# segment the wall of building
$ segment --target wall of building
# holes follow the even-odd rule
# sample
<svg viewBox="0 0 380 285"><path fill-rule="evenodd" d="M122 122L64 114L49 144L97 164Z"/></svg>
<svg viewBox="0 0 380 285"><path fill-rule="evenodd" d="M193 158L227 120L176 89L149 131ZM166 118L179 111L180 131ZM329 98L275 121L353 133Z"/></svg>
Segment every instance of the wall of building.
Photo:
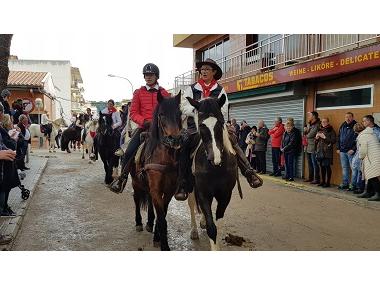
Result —
<svg viewBox="0 0 380 285"><path fill-rule="evenodd" d="M354 74L343 75L339 78L328 78L309 83L308 95L306 105L306 112L314 111L315 101L315 95L316 91L328 90L374 84L373 107L367 108L334 109L332 110L316 110L319 114L321 118L327 117L337 134L340 126L344 121L345 112L352 112L356 121L360 122L363 116L368 114L372 114L376 112L380 112L380 69L375 69L373 70L361 71ZM334 153L332 183L337 184L341 183L342 176L341 166L338 153ZM306 168L305 173L308 173Z"/></svg>
<svg viewBox="0 0 380 285"><path fill-rule="evenodd" d="M34 102L37 98L39 98L43 100L43 110L41 110L41 113L47 113L49 114L49 118L55 118L56 116L55 104L53 100L49 97L41 93L37 92L35 92L31 93L30 90L12 90L12 88L10 88L11 94L9 101L11 105L15 100L20 99L28 99ZM38 114L38 112L35 108L30 114Z"/></svg>
<svg viewBox="0 0 380 285"><path fill-rule="evenodd" d="M10 59L8 63L10 70L19 71L33 71L50 72L55 86L59 88L56 92L57 97L60 97L64 99L58 99L61 103L63 110L64 114L69 118L71 117L71 65L70 61L48 60L24 60ZM55 106L56 110L56 114L60 114L60 104L56 103Z"/></svg>

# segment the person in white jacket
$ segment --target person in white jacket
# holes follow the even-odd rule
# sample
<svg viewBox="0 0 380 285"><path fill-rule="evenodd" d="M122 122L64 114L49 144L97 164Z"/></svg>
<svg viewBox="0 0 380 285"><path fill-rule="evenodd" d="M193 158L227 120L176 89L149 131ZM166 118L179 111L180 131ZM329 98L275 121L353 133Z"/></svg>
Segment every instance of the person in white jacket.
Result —
<svg viewBox="0 0 380 285"><path fill-rule="evenodd" d="M380 143L377 137L374 133L373 128L367 127L364 131L360 132L357 138L357 142L359 149L359 157L362 161L362 168L363 178L368 181L368 184L371 184L371 188L375 190L376 192L373 197L369 198L373 194L363 195L370 201L380 201L380 147Z"/></svg>
<svg viewBox="0 0 380 285"><path fill-rule="evenodd" d="M219 98L224 95L226 99L221 111L225 120L228 120L228 107L229 109L228 97L225 90L217 81L221 78L223 73L221 69L213 59L207 59L196 64L197 69L200 74L200 78L197 82L186 88L181 97L181 104L180 108L182 113L183 126L187 131L181 149L179 164L179 168L178 185L175 196L176 199L182 201L187 199L188 193L192 191L194 180L191 171L191 164L190 153L196 146L199 141L199 137L197 128L198 122L196 122L197 117L195 114L194 108L186 98L186 96L198 101L208 98ZM250 186L254 188L258 187L262 185L262 180L258 177L241 149L237 143L236 138L231 134L235 131L229 131L231 142L236 153L238 165L242 173L247 179Z"/></svg>
<svg viewBox="0 0 380 285"><path fill-rule="evenodd" d="M112 120L113 122L112 127L114 130L119 128L122 124L122 121L120 116L120 112L114 107L115 105L115 103L113 99L109 99L107 103L107 107L102 110L102 114L112 114Z"/></svg>

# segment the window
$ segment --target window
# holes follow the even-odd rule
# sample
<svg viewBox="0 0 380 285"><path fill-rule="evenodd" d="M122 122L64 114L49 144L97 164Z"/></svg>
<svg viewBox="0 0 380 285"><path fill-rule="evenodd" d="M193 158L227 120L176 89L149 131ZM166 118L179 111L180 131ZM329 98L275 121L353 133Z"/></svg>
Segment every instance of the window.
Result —
<svg viewBox="0 0 380 285"><path fill-rule="evenodd" d="M339 89L322 91L318 91L316 95L316 109L333 109L352 108L373 107L373 85L367 85L365 86L361 86Z"/></svg>
<svg viewBox="0 0 380 285"><path fill-rule="evenodd" d="M202 60L204 60L208 58L210 58L216 61L220 61L230 53L229 37L221 41L208 47L202 51Z"/></svg>

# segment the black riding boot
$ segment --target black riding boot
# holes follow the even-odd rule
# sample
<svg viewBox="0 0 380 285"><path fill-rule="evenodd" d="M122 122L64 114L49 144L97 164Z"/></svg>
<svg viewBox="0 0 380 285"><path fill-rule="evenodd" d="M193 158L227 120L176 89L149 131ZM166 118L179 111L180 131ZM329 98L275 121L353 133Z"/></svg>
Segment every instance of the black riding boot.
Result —
<svg viewBox="0 0 380 285"><path fill-rule="evenodd" d="M183 142L181 146L179 161L179 169L177 187L175 195L175 200L183 201L187 199L189 193L193 192L194 182L194 177L191 170L192 163L192 159L190 158L191 154L197 146L199 142L200 138L199 134L194 132L191 135L188 131L183 134Z"/></svg>
<svg viewBox="0 0 380 285"><path fill-rule="evenodd" d="M128 177L129 173L129 168L128 164L130 163L131 159L134 159L136 153L140 145L141 141L141 140L140 136L143 130L139 128L135 130L135 132L130 141L129 142L127 149L123 156L122 161L122 167L123 167L120 175L118 179L117 179L114 184L113 182L110 188L112 192L118 193L122 193L127 182Z"/></svg>
<svg viewBox="0 0 380 285"><path fill-rule="evenodd" d="M238 144L234 144L233 147L236 153L238 165L241 171L241 172L246 178L249 184L252 188L257 188L263 185L263 180L259 177L251 166L244 153Z"/></svg>

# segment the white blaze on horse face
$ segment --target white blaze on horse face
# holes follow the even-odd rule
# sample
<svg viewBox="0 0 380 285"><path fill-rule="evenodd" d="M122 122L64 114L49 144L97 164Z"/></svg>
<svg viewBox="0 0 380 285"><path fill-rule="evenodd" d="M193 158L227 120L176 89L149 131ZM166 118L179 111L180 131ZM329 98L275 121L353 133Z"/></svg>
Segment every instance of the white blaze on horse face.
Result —
<svg viewBox="0 0 380 285"><path fill-rule="evenodd" d="M203 121L203 124L210 130L212 142L212 147L214 154L214 165L220 165L221 163L221 152L217 146L216 143L214 131L215 126L217 122L217 119L214 117L209 117Z"/></svg>

